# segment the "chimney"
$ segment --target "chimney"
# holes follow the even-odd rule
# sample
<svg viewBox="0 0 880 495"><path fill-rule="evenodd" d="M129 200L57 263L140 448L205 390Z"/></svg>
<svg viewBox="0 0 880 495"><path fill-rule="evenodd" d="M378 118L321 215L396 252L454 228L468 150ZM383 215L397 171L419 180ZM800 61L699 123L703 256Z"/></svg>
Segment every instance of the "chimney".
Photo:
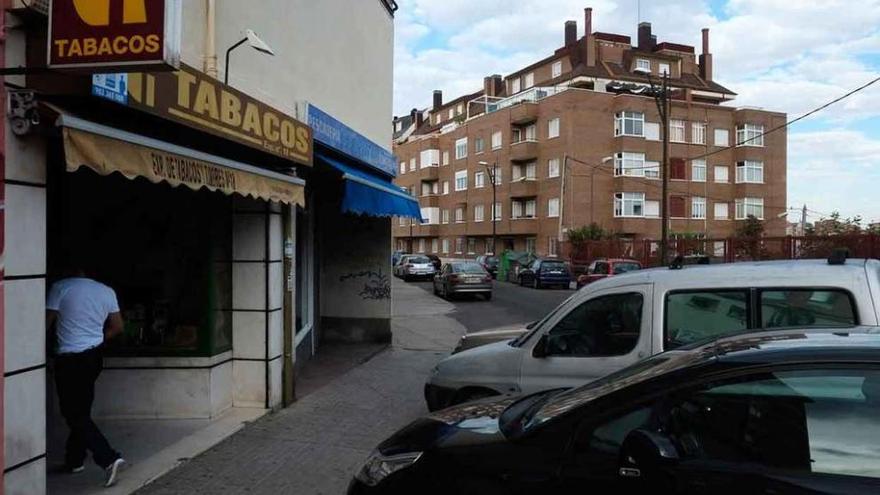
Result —
<svg viewBox="0 0 880 495"><path fill-rule="evenodd" d="M592 8L585 8L585 45L586 57L584 57L587 66L596 66L596 53L595 40L593 36L592 23Z"/></svg>
<svg viewBox="0 0 880 495"><path fill-rule="evenodd" d="M568 47L574 45L577 41L577 26L576 21L570 20L565 22L565 46Z"/></svg>
<svg viewBox="0 0 880 495"><path fill-rule="evenodd" d="M499 97L503 90L503 81L501 75L494 74L490 76L484 77L484 95L488 97Z"/></svg>
<svg viewBox="0 0 880 495"><path fill-rule="evenodd" d="M433 95L433 110L437 110L442 106L443 102L442 91L440 90L434 90Z"/></svg>
<svg viewBox="0 0 880 495"><path fill-rule="evenodd" d="M416 130L422 126L424 119L424 113L415 108L413 108L410 113L411 119Z"/></svg>
<svg viewBox="0 0 880 495"><path fill-rule="evenodd" d="M655 38L651 35L651 23L647 22L643 22L638 24L638 49L645 51L653 51Z"/></svg>
<svg viewBox="0 0 880 495"><path fill-rule="evenodd" d="M702 53L699 57L699 64L700 76L706 81L712 81L713 75L713 67L712 56L709 50L709 28L702 28Z"/></svg>

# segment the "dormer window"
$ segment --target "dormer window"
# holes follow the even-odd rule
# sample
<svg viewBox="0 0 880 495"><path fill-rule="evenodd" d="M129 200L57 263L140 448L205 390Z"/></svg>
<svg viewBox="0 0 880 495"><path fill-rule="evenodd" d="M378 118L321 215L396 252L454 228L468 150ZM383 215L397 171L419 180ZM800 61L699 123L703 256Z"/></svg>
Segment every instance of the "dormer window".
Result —
<svg viewBox="0 0 880 495"><path fill-rule="evenodd" d="M658 66L658 71L661 76L663 75L667 75L671 76L672 75L671 68L669 63L659 63Z"/></svg>
<svg viewBox="0 0 880 495"><path fill-rule="evenodd" d="M651 72L651 65L650 60L641 58L636 58L636 65L635 69L638 71L644 71Z"/></svg>

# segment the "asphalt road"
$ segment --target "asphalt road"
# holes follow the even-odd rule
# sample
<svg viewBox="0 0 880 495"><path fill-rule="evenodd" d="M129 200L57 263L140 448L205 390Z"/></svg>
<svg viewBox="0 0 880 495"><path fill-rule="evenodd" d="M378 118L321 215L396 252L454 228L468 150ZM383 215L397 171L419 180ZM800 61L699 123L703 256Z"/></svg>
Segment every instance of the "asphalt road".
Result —
<svg viewBox="0 0 880 495"><path fill-rule="evenodd" d="M574 290L525 288L514 284L495 281L492 301L486 301L480 296L462 296L450 300L457 310L449 315L463 325L469 333L504 326L527 323L538 320L572 294ZM432 294L432 282L409 282Z"/></svg>

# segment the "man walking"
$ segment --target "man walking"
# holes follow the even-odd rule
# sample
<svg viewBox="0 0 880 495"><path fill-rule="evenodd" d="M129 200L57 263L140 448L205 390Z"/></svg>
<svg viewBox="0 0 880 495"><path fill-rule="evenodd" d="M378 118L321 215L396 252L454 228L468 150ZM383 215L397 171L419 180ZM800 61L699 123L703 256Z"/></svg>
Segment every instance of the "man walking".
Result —
<svg viewBox="0 0 880 495"><path fill-rule="evenodd" d="M87 451L91 452L94 460L106 473L105 486L111 486L116 482L119 471L125 463L119 452L113 449L91 418L95 382L103 368L102 350L104 342L121 333L123 325L115 292L109 287L87 277L82 269L72 271L73 276L60 280L52 285L48 295L46 307L47 330L57 323L56 338L55 380L61 412L70 430L66 446L65 469L73 474L83 471Z"/></svg>

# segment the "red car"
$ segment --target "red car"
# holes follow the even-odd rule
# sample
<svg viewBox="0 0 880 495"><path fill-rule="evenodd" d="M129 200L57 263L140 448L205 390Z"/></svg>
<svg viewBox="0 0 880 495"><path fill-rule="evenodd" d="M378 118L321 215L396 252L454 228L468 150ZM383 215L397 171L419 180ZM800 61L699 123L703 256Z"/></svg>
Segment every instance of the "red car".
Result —
<svg viewBox="0 0 880 495"><path fill-rule="evenodd" d="M578 288L604 278L643 268L640 262L632 259L603 259L594 260L590 265L586 273L578 276L577 282Z"/></svg>

